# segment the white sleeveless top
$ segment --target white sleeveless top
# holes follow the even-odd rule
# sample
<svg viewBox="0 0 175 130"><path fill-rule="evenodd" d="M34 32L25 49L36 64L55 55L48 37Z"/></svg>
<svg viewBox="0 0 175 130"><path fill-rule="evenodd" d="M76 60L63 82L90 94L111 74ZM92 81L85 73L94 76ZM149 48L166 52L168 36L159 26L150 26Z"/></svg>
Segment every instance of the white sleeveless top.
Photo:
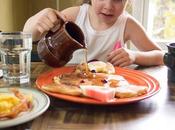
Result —
<svg viewBox="0 0 175 130"><path fill-rule="evenodd" d="M82 30L84 34L85 38L85 43L87 47L88 51L88 53L87 57L88 61L95 59L100 60L106 62L106 58L109 53L111 52L117 41L120 41L122 45L120 46L124 46L124 39L123 41L125 27L127 19L129 15L127 12L125 12L121 15L119 17L115 23L109 28L103 31L97 31L93 29L89 20L88 11L90 5L88 4L84 4L81 6L75 22ZM72 58L69 63L74 64L78 64L85 60L85 51L81 49L80 49L76 51L75 51Z"/></svg>

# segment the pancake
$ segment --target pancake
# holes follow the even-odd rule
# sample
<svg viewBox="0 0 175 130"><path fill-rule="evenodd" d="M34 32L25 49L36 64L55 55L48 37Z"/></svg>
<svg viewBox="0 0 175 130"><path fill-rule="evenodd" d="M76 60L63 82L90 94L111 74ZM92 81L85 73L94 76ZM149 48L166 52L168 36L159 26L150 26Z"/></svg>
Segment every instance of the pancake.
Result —
<svg viewBox="0 0 175 130"><path fill-rule="evenodd" d="M76 66L75 70L72 71L74 72L62 74L54 77L53 79L53 83L47 85L43 85L42 88L43 89L54 93L58 93L75 96L87 96L87 94L84 94L81 86L84 86L88 92L91 91L100 95L106 95L103 93L107 90L115 90L115 97L120 98L128 98L142 95L146 93L147 91L147 87L145 86L141 86L133 85L129 84L127 80L122 76L115 74L115 67L110 63L105 63L101 61L94 61L87 64L83 63ZM95 89L88 86L94 86L99 87ZM103 88L105 89L97 89L99 88ZM90 88L92 89L88 89L88 87ZM91 98L93 98L92 95ZM101 91L96 91L99 90Z"/></svg>

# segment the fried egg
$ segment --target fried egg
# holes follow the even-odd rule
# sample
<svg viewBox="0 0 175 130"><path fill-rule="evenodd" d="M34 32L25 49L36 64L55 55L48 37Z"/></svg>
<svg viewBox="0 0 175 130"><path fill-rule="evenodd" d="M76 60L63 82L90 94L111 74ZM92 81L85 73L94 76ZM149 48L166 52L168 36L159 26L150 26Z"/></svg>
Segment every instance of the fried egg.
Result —
<svg viewBox="0 0 175 130"><path fill-rule="evenodd" d="M8 113L12 111L13 107L20 103L20 99L18 99L15 95L11 94L4 93L0 93L0 114L4 114Z"/></svg>

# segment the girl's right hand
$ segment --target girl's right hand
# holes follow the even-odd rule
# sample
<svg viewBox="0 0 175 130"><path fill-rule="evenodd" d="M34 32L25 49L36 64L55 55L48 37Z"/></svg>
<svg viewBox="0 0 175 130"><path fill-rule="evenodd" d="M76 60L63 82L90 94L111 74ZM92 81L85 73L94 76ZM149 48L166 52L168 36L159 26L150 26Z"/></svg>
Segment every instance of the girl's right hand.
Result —
<svg viewBox="0 0 175 130"><path fill-rule="evenodd" d="M116 49L109 54L108 53L107 60L107 61L111 63L115 66L124 67L128 66L134 63L135 63L136 57L136 53L134 51L124 48L120 48Z"/></svg>
<svg viewBox="0 0 175 130"><path fill-rule="evenodd" d="M45 8L47 9L44 9L35 15L29 18L25 24L23 30L25 32L27 32L32 33L33 41L37 41L41 39L42 37L46 35L48 31L52 29L61 22L60 19L61 17L65 22L66 20L66 19L59 11L49 8Z"/></svg>

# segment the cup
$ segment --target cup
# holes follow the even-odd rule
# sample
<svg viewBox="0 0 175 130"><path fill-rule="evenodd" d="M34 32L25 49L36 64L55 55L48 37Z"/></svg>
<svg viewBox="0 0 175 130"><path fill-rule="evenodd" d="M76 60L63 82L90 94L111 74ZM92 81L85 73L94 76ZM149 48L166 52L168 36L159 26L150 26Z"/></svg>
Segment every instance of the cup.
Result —
<svg viewBox="0 0 175 130"><path fill-rule="evenodd" d="M171 43L167 45L168 49L168 51L169 52L165 53L163 60L164 60L164 64L168 67L168 80L174 82L175 82L175 43Z"/></svg>
<svg viewBox="0 0 175 130"><path fill-rule="evenodd" d="M66 22L60 18L59 26L56 27L54 27L58 29L53 29L57 31L49 31L44 38L41 39L38 44L37 49L40 59L48 65L52 67L60 67L65 65L72 57L73 52L77 50L78 49L86 48L85 46L84 39L84 35L82 31L79 27L79 26L74 23L70 21L66 21Z"/></svg>
<svg viewBox="0 0 175 130"><path fill-rule="evenodd" d="M10 85L16 85L25 84L30 82L30 77L31 59L32 41L32 35L28 33L20 32L1 32L0 35L0 51L3 75L3 78L6 83Z"/></svg>

